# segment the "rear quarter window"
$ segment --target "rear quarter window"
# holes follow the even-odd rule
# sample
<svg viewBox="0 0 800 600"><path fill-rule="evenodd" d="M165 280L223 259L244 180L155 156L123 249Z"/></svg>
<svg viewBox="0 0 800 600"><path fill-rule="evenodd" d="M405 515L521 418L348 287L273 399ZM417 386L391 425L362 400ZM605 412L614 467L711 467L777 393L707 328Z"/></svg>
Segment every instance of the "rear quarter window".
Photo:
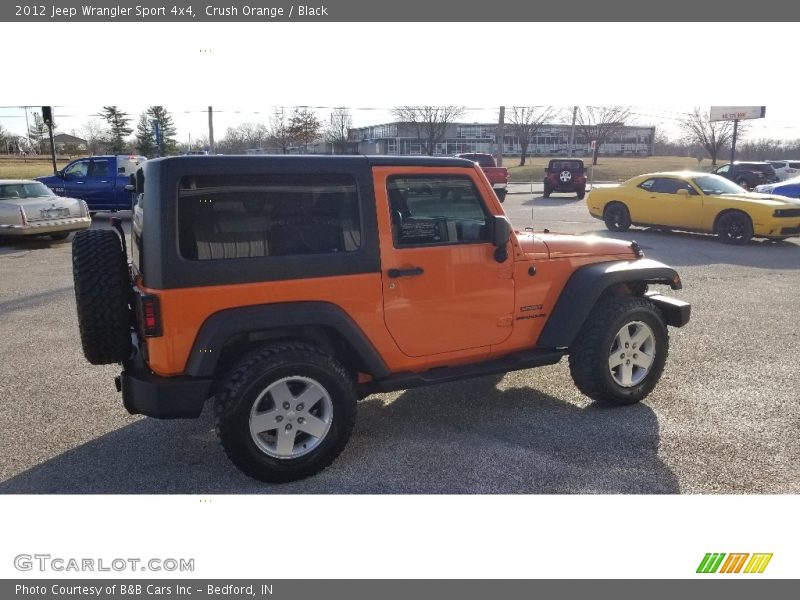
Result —
<svg viewBox="0 0 800 600"><path fill-rule="evenodd" d="M246 175L227 174L209 176L186 176L181 179L178 192L179 251L183 258L196 261L343 253L356 251L362 245L357 184L352 176L336 174L294 174Z"/></svg>

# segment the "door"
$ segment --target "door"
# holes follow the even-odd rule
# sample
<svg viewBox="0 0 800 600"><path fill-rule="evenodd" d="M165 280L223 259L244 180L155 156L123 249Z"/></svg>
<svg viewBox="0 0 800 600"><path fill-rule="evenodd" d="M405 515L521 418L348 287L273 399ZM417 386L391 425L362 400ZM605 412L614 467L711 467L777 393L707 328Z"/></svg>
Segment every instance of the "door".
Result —
<svg viewBox="0 0 800 600"><path fill-rule="evenodd" d="M682 179L669 177L655 177L642 182L639 187L641 213L638 217L632 214L632 221L647 224L662 225L670 227L696 229L700 227L701 218L702 202L699 192L690 184Z"/></svg>
<svg viewBox="0 0 800 600"><path fill-rule="evenodd" d="M64 170L64 195L70 197L86 200L86 178L88 174L90 161L89 159L85 159L76 161L68 165Z"/></svg>
<svg viewBox="0 0 800 600"><path fill-rule="evenodd" d="M91 159L88 169L85 186L85 198L91 209L112 209L117 207L114 204L114 187L113 183L116 177L112 170L113 165L111 160L106 158Z"/></svg>
<svg viewBox="0 0 800 600"><path fill-rule="evenodd" d="M376 169L376 197L384 214L378 218L393 233L381 236L381 259L383 271L384 318L387 328L399 347L406 355L418 357L488 346L502 342L511 334L513 323L514 289L512 256L501 263L495 259L495 248L491 240L491 214L479 191L484 186L460 168L451 174L436 171L429 176L388 169Z"/></svg>

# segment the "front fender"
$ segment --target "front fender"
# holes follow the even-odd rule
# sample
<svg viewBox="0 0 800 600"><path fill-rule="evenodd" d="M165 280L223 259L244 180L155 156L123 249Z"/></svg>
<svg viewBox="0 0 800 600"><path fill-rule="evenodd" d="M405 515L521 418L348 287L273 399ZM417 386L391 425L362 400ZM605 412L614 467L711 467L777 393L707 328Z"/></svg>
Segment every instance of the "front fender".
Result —
<svg viewBox="0 0 800 600"><path fill-rule="evenodd" d="M584 266L576 270L567 282L537 342L537 346L545 348L561 348L571 346L599 298L614 284L640 282L666 284L675 289L681 289L680 277L674 269L662 263L649 259L638 260L603 262Z"/></svg>

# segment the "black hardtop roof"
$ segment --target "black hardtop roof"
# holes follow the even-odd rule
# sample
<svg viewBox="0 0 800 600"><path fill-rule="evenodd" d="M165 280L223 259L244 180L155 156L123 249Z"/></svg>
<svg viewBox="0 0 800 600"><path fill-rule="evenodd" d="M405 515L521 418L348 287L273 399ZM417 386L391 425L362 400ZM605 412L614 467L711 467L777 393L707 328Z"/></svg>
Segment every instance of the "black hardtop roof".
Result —
<svg viewBox="0 0 800 600"><path fill-rule="evenodd" d="M465 159L450 157L409 156L357 155L182 155L148 160L148 164L161 163L177 163L188 166L217 165L232 164L236 163L240 164L255 165L262 163L291 166L300 164L322 166L329 168L350 165L354 166L366 164L370 166L402 166L475 168L474 162Z"/></svg>
<svg viewBox="0 0 800 600"><path fill-rule="evenodd" d="M565 157L559 158L551 158L548 162L548 166L555 162L580 162L583 166L585 164L581 158Z"/></svg>

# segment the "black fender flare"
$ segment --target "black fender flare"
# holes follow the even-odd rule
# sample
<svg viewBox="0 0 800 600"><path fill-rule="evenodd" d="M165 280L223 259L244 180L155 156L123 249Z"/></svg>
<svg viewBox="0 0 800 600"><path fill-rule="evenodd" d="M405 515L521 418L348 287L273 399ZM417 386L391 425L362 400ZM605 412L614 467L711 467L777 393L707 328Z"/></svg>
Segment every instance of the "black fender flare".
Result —
<svg viewBox="0 0 800 600"><path fill-rule="evenodd" d="M567 281L553 310L544 327L537 343L537 347L560 348L571 346L596 303L605 291L614 284L640 282L666 284L675 289L681 289L680 277L674 269L662 263L649 259L604 262L587 265L576 270Z"/></svg>
<svg viewBox="0 0 800 600"><path fill-rule="evenodd" d="M342 308L332 303L310 301L247 306L222 310L208 317L199 330L186 366L186 374L195 377L213 377L222 349L227 341L237 334L294 326L320 326L332 329L346 340L373 377L378 379L389 375L389 369L376 349L361 329Z"/></svg>

